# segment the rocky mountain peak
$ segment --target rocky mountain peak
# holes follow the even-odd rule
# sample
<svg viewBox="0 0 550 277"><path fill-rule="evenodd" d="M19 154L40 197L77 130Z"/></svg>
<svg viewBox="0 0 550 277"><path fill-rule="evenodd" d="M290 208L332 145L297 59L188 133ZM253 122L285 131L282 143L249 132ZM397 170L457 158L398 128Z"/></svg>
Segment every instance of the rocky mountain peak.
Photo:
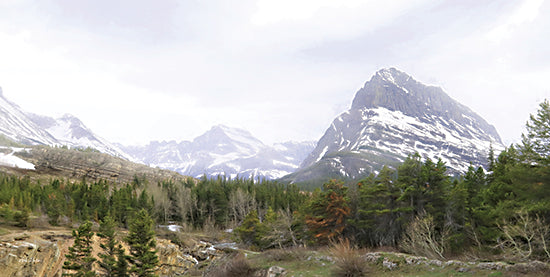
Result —
<svg viewBox="0 0 550 277"><path fill-rule="evenodd" d="M440 117L448 121L452 120L460 125L468 125L473 124L488 134L489 139L501 144L501 139L494 127L486 122L483 118L465 106L448 96L442 88L423 84L408 74L393 68L379 70L357 93L352 103L352 109L362 110L361 109L385 108L391 111L399 111L406 115L411 117L428 119L434 116Z"/></svg>
<svg viewBox="0 0 550 277"><path fill-rule="evenodd" d="M72 123L76 125L82 125L82 121L73 115L71 114L65 113L67 114L63 114L60 118L57 119L67 121Z"/></svg>
<svg viewBox="0 0 550 277"><path fill-rule="evenodd" d="M407 74L394 68L380 69L355 95L350 109L339 116L334 120L311 154L304 160L299 171L289 178L293 181L303 181L329 174L331 178L346 177L360 177L379 170L384 165L398 164L408 155L418 151L422 157L436 160L440 158L455 172L465 171L471 163L475 166L485 165L488 150L491 144L496 148L501 148L501 140L495 128L474 112L450 97L441 88L423 84Z"/></svg>
<svg viewBox="0 0 550 277"><path fill-rule="evenodd" d="M371 79L371 81L380 80L384 82L395 83L393 84L399 85L403 85L407 82L412 79L412 77L404 72L392 67L393 68L388 68L380 69Z"/></svg>
<svg viewBox="0 0 550 277"><path fill-rule="evenodd" d="M262 142L254 137L251 133L245 130L237 128L233 128L223 125L216 125L202 135L193 140L193 144L198 145L202 147L221 150L223 152L239 151L252 154L264 146Z"/></svg>

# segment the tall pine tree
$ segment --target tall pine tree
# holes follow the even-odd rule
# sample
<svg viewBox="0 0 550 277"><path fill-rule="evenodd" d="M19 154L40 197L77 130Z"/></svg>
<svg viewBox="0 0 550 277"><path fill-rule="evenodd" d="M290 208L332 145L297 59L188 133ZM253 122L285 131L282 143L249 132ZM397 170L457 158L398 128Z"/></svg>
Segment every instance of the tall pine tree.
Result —
<svg viewBox="0 0 550 277"><path fill-rule="evenodd" d="M126 258L124 254L124 250L116 239L116 232L115 230L116 224L113 218L109 214L101 221L99 231L97 234L102 240L99 246L102 248L102 252L98 254L99 259L99 265L103 270L103 276L111 277L112 276L128 276L127 269ZM125 261L118 261L118 259L122 259Z"/></svg>
<svg viewBox="0 0 550 277"><path fill-rule="evenodd" d="M547 99L540 104L540 109L538 110L536 115L530 115L530 120L527 122L526 127L528 132L527 135L522 135L523 139L524 145L531 149L543 158L547 158L550 157L550 103Z"/></svg>
<svg viewBox="0 0 550 277"><path fill-rule="evenodd" d="M63 269L70 271L63 273L63 276L86 277L96 276L95 272L92 270L93 264L96 260L92 255L92 238L94 234L91 229L92 223L88 221L80 225L78 229L72 231L72 235L74 238L74 242L73 246L69 247L69 252L66 256L66 261L64 262Z"/></svg>
<svg viewBox="0 0 550 277"><path fill-rule="evenodd" d="M147 211L145 209L141 209L135 216L130 223L128 235L126 239L129 245L130 251L130 260L131 266L130 271L139 277L151 277L156 276L154 273L159 261L154 249L156 245L154 227L154 223Z"/></svg>

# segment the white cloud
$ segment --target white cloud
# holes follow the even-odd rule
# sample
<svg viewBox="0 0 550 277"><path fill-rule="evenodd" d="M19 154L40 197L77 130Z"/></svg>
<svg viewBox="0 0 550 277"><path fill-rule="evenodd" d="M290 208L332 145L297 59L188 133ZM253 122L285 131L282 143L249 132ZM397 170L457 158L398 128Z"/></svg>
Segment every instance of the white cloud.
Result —
<svg viewBox="0 0 550 277"><path fill-rule="evenodd" d="M539 14L539 10L544 2L544 0L526 0L510 15L506 16L503 23L496 27L488 33L488 39L496 43L499 43L503 40L511 38L513 33L520 25L532 22L536 19Z"/></svg>
<svg viewBox="0 0 550 277"><path fill-rule="evenodd" d="M537 99L549 92L545 80L549 68L542 58L550 47L545 31L549 28L540 21L549 14L543 1L507 2L504 8L489 4L465 2L453 3L423 0L373 1L356 0L342 1L288 1L163 1L162 5L145 1L122 1L136 5L127 10L124 5L111 8L112 1L97 0L77 1L65 6L63 1L11 0L0 3L0 84L8 97L28 110L49 115L72 113L99 134L114 141L143 143L151 139L191 139L218 123L245 128L267 143L290 139L319 139L334 117L350 105L355 92L379 67L397 66L422 81L439 83L455 98L479 112L507 138L519 135L518 124L508 128L508 122L525 120ZM540 68L519 61L539 60ZM510 108L518 113L513 119L509 114ZM522 91L529 82L529 92ZM521 101L514 100L521 91Z"/></svg>

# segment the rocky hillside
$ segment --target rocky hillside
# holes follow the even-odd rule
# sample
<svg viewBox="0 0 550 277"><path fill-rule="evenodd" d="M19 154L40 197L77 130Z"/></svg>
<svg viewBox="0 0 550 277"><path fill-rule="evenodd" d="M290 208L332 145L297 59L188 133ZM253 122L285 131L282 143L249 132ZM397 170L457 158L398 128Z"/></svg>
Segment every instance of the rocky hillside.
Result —
<svg viewBox="0 0 550 277"><path fill-rule="evenodd" d="M339 116L334 120L311 154L302 163L299 171L285 178L290 181L299 182L315 179L332 177L355 178L379 171L383 165L394 165L400 163L408 155L418 151L423 158L442 159L452 172L464 172L471 163L475 166L485 165L488 152L491 145L498 150L502 148L501 140L495 128L473 111L449 97L441 88L422 84L409 75L394 68L380 70L357 92L350 109Z"/></svg>
<svg viewBox="0 0 550 277"><path fill-rule="evenodd" d="M131 155L136 160L152 166L176 171L182 174L197 177L204 175L211 176L224 175L232 177L240 176L245 177L264 177L268 179L276 179L295 171L306 156L310 153L314 146L314 142L292 142L280 143L270 146L266 145L247 131L245 130L219 125L213 127L207 132L191 141L152 142L145 146L133 146L127 147L121 146L123 150Z"/></svg>
<svg viewBox="0 0 550 277"><path fill-rule="evenodd" d="M13 230L12 234L0 235L0 265L1 271L0 276L30 276L45 277L62 276L62 267L67 253L74 240L71 235L71 231L59 228L44 231L38 230L19 232L23 230ZM180 276L185 274L225 255L223 248L216 248L210 243L188 238L186 248L165 239L157 238L156 250L159 257L159 267L156 273L160 276ZM97 257L100 250L98 236L93 236L93 255ZM99 267L94 269L99 272Z"/></svg>
<svg viewBox="0 0 550 277"><path fill-rule="evenodd" d="M101 180L106 180L118 183L130 183L136 178L144 178L151 182L171 179L172 180L186 180L188 177L172 171L155 168L133 162L96 151L90 150L79 150L63 148L58 148L46 146L32 146L26 148L8 147L0 148L3 151L10 154L0 153L0 171L8 173L36 177L42 179L46 176L61 178L67 178L73 180L81 180L83 177L90 181ZM3 160L8 157L13 161L19 161L15 164L9 164ZM25 167L19 165L22 163L30 165Z"/></svg>

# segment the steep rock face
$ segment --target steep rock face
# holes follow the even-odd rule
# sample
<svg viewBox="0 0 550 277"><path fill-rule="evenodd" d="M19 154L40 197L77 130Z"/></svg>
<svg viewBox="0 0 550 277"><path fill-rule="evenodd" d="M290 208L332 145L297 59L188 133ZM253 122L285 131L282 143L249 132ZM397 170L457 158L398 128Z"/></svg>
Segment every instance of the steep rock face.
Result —
<svg viewBox="0 0 550 277"><path fill-rule="evenodd" d="M191 142L187 141L179 142L172 141L166 142L152 142L142 147L131 146L127 147L122 146L124 151L132 155L135 159L152 166L176 171L189 176L199 177L205 174L209 176L223 175L234 177L238 175L244 177L264 177L270 179L278 178L295 171L306 156L314 147L313 142L293 142L279 143L272 146L266 145L245 130L220 125L214 127Z"/></svg>
<svg viewBox="0 0 550 277"><path fill-rule="evenodd" d="M0 268L2 268L1 276L62 276L62 268L64 256L70 243L70 232L55 233L51 232L38 232L31 235L27 234L9 235L1 237L0 244Z"/></svg>
<svg viewBox="0 0 550 277"><path fill-rule="evenodd" d="M384 165L395 165L404 160L407 155L418 151L423 158L441 159L447 164L451 172L464 172L471 163L475 166L485 165L488 151L491 145L498 150L502 147L500 138L494 127L468 108L449 97L441 88L422 84L405 73L393 68L380 70L357 92L350 109L336 118L320 140L313 152L303 161L300 171L286 178L297 182L326 177L343 177L356 178L379 170Z"/></svg>

